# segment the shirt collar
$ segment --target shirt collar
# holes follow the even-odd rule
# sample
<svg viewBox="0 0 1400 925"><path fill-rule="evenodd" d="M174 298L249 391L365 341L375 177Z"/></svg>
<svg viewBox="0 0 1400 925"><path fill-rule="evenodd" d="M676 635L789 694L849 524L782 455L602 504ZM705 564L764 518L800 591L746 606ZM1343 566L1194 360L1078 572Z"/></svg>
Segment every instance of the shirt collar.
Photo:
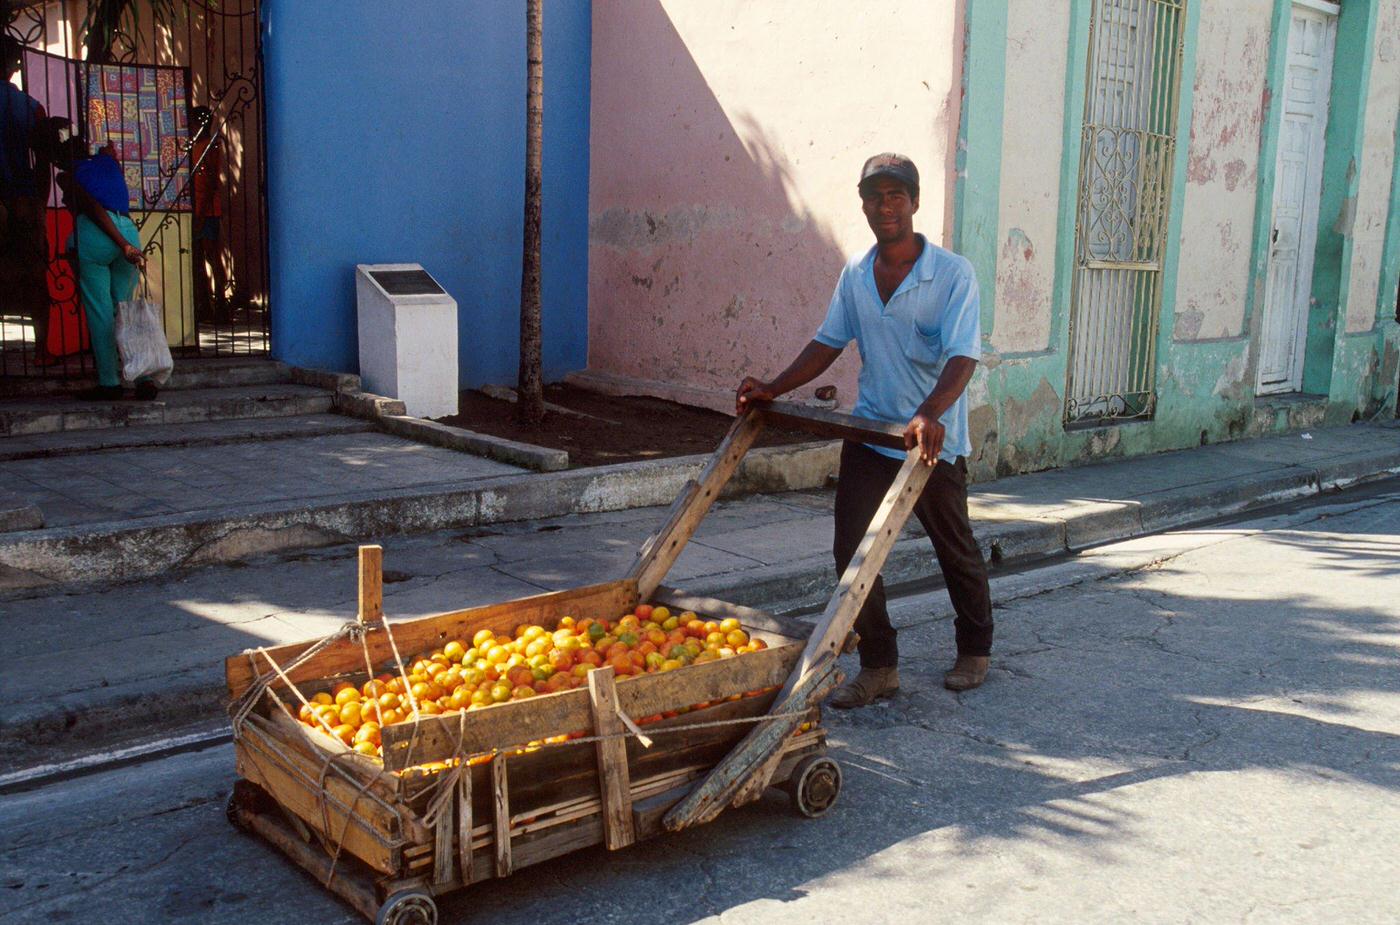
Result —
<svg viewBox="0 0 1400 925"><path fill-rule="evenodd" d="M910 273L920 282L926 282L935 278L935 264L934 247L922 233L916 233L916 237L922 241L924 245L922 251ZM869 273L872 269L878 250L877 246L872 246L859 266L862 273Z"/></svg>

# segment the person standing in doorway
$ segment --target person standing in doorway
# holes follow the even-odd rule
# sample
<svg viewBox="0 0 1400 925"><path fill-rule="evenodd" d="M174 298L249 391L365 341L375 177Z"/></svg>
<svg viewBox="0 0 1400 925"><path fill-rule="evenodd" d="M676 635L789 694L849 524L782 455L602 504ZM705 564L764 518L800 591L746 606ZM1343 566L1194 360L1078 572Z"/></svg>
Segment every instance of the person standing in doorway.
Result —
<svg viewBox="0 0 1400 925"><path fill-rule="evenodd" d="M971 530L967 509L967 456L970 452L965 391L980 357L980 311L977 285L970 262L915 233L912 220L919 207L919 174L912 160L891 152L868 159L857 183L862 208L876 245L844 267L820 329L795 360L773 380L744 377L735 399L740 412L751 402L771 400L816 378L830 367L850 341L857 341L862 362L854 416L903 425L905 444L934 469L914 510L933 544L957 616L954 622L957 657L943 684L960 692L980 686L987 677L993 632L991 598L985 562ZM834 555L838 572L845 571L905 456L898 451L846 441L842 448L835 509ZM859 707L896 694L899 688L896 632L889 620L883 583L878 577L856 622L861 672L832 696L830 705L841 708Z"/></svg>
<svg viewBox="0 0 1400 925"><path fill-rule="evenodd" d="M223 160L222 141L215 127L213 113L208 106L196 106L191 111L191 148L192 206L194 222L193 247L194 289L196 317L201 320L211 320L218 324L227 323L230 319L227 297L227 277L223 260L222 234L223 202Z"/></svg>
<svg viewBox="0 0 1400 925"><path fill-rule="evenodd" d="M68 170L59 180L69 207L76 215L74 236L76 243L79 287L98 376L98 385L76 394L81 400L112 400L122 398L120 361L115 336L116 303L132 299L145 262L137 229L129 215L130 194L121 166L106 147L90 157L81 157L84 143L74 138L65 148L60 166ZM136 398L149 401L158 395L155 383L144 379L136 383Z"/></svg>
<svg viewBox="0 0 1400 925"><path fill-rule="evenodd" d="M10 82L22 70L23 46L11 36L0 36L0 306L31 319L35 344L34 363L42 367L58 362L47 347L50 302L47 286L48 245L45 230L45 211L50 189L49 145L44 144L42 136L50 122L41 103Z"/></svg>

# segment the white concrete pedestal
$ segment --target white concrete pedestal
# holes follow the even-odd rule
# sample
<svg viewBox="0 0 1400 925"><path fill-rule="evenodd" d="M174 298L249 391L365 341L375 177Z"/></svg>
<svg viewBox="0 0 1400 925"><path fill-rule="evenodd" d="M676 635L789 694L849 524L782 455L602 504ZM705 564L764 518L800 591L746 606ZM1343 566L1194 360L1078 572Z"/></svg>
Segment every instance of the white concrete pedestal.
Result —
<svg viewBox="0 0 1400 925"><path fill-rule="evenodd" d="M357 265L356 278L361 386L365 391L402 400L409 415L425 418L443 417L458 412L458 356L457 303L418 264Z"/></svg>

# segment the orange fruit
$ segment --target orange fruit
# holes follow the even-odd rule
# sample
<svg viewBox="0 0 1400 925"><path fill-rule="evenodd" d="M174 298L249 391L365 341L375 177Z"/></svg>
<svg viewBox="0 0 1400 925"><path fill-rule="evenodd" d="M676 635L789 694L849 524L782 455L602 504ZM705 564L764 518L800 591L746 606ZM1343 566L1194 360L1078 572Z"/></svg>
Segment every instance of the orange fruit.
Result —
<svg viewBox="0 0 1400 925"><path fill-rule="evenodd" d="M536 692L532 685L521 685L514 688L511 695L513 699L522 699L535 696Z"/></svg>
<svg viewBox="0 0 1400 925"><path fill-rule="evenodd" d="M464 657L466 652L466 646L461 640L452 640L445 644L442 651L451 661L460 663Z"/></svg>
<svg viewBox="0 0 1400 925"><path fill-rule="evenodd" d="M741 629L741 624L739 620L735 618L726 618L719 623L719 630L727 634L728 633Z"/></svg>
<svg viewBox="0 0 1400 925"><path fill-rule="evenodd" d="M366 741L362 741L354 744L354 751L362 755L373 757L378 755L380 748L373 743Z"/></svg>
<svg viewBox="0 0 1400 925"><path fill-rule="evenodd" d="M339 712L339 718L342 723L358 727L362 721L362 704L358 699L341 705Z"/></svg>
<svg viewBox="0 0 1400 925"><path fill-rule="evenodd" d="M311 697L311 702L314 704L330 705L334 702L331 694L324 692L320 692Z"/></svg>
<svg viewBox="0 0 1400 925"><path fill-rule="evenodd" d="M361 690L363 696L370 699L375 699L387 689L385 683L377 679L371 679L364 684Z"/></svg>
<svg viewBox="0 0 1400 925"><path fill-rule="evenodd" d="M747 644L749 640L747 633L740 629L736 629L727 633L726 640L729 646L736 648Z"/></svg>
<svg viewBox="0 0 1400 925"><path fill-rule="evenodd" d="M355 727L346 724L342 724L333 727L332 731L334 735L347 745L351 745L356 731Z"/></svg>

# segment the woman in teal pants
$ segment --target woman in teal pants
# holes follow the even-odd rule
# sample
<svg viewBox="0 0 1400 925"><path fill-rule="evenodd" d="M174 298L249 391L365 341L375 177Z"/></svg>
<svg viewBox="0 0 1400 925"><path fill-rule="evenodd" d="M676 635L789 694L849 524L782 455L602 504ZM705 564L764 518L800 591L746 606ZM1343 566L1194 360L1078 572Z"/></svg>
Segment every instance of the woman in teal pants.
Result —
<svg viewBox="0 0 1400 925"><path fill-rule="evenodd" d="M65 185L69 204L77 214L75 225L79 286L97 370L98 386L78 393L80 400L109 400L122 398L120 363L115 338L116 303L132 299L145 261L136 227L129 216L129 193L119 164L104 150L93 156L72 164L72 182ZM136 384L137 399L154 399L157 390L153 382L141 381Z"/></svg>

